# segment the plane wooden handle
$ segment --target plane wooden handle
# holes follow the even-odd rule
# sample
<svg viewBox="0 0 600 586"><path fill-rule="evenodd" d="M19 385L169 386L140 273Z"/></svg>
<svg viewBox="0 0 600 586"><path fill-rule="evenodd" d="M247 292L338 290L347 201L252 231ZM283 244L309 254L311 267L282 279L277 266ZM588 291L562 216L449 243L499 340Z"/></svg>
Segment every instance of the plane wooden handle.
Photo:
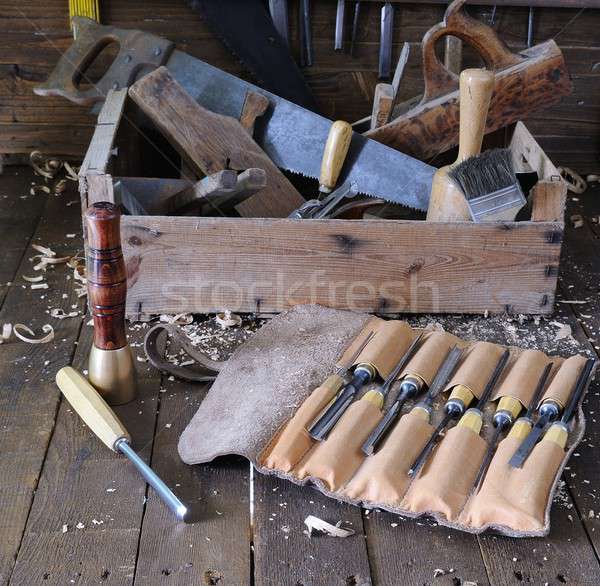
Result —
<svg viewBox="0 0 600 586"><path fill-rule="evenodd" d="M127 344L125 329L125 305L127 288L126 269L121 248L120 235L120 209L110 202L98 202L89 207L86 213L87 245L87 277L88 297L94 322L94 344L97 348L105 350L114 350L122 348Z"/></svg>
<svg viewBox="0 0 600 586"><path fill-rule="evenodd" d="M490 101L493 92L495 75L486 69L466 69L460 73L460 122L458 163L469 157L480 154Z"/></svg>
<svg viewBox="0 0 600 586"><path fill-rule="evenodd" d="M112 410L86 378L72 367L62 367L56 375L56 382L63 395L86 424L103 443L112 450L116 452L115 445L118 440L123 438L130 442L131 438L123 425Z"/></svg>
<svg viewBox="0 0 600 586"><path fill-rule="evenodd" d="M333 123L330 129L323 153L321 169L319 181L320 185L319 190L328 193L335 187L341 172L350 144L352 137L352 128L350 124L344 121L338 120Z"/></svg>

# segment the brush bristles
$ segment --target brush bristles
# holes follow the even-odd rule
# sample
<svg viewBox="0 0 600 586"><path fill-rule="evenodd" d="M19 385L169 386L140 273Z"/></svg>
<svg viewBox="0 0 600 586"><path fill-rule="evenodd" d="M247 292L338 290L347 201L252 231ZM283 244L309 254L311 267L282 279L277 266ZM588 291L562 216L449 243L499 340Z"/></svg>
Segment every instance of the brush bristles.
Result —
<svg viewBox="0 0 600 586"><path fill-rule="evenodd" d="M517 179L513 168L511 154L508 149L493 149L484 152L480 155L469 158L452 168L449 172L449 176L463 193L468 200L489 194L517 183Z"/></svg>

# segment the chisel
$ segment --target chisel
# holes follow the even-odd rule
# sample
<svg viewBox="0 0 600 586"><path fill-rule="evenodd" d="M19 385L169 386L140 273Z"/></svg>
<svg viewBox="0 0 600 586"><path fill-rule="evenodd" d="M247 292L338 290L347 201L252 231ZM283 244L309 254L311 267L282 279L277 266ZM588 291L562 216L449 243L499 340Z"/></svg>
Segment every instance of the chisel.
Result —
<svg viewBox="0 0 600 586"><path fill-rule="evenodd" d="M288 12L288 5L287 0L269 0L269 11L275 27L281 38L288 47L289 45L289 35Z"/></svg>
<svg viewBox="0 0 600 586"><path fill-rule="evenodd" d="M389 79L391 74L392 47L393 37L393 31L394 9L392 3L386 1L381 9L380 41L379 54L379 79Z"/></svg>
<svg viewBox="0 0 600 586"><path fill-rule="evenodd" d="M345 0L338 0L337 2L336 19L335 30L334 51L343 51L344 20L345 22Z"/></svg>
<svg viewBox="0 0 600 586"><path fill-rule="evenodd" d="M411 381L407 384L403 383L400 389L398 396L379 423L362 446L362 451L368 456L374 453L386 435L393 422L397 419L405 402L416 395L420 388ZM427 395L415 408L425 409L430 416L431 411L431 405L434 399L444 386L459 360L463 350L454 346L448 353L442 365L438 371L430 387Z"/></svg>
<svg viewBox="0 0 600 586"><path fill-rule="evenodd" d="M547 399L538 408L538 418L535 424L524 439L509 461L509 465L514 468L521 468L549 424L553 423L557 419L561 412L561 406L555 401L551 399ZM591 367L589 359L584 366L576 382L570 395L569 406L572 406L573 398L580 389L581 384L585 387L585 383L589 374L585 374L587 369L593 367L593 360Z"/></svg>
<svg viewBox="0 0 600 586"><path fill-rule="evenodd" d="M551 424L540 442L550 441L557 444L564 449L568 439L568 424L574 414L577 407L591 377L595 364L594 359L588 359L581 372L567 406L563 412L560 420Z"/></svg>
<svg viewBox="0 0 600 586"><path fill-rule="evenodd" d="M461 385L454 389L444 407L444 417L433 433L431 437L416 459L408 473L411 476L415 476L424 464L433 448L438 437L452 419L460 419L459 424L475 429L479 427L477 434L480 430L483 421L482 408L489 399L494 388L508 360L510 354L509 350L505 350L493 371L481 395L478 400L477 407L465 410L474 397L470 391Z"/></svg>
<svg viewBox="0 0 600 586"><path fill-rule="evenodd" d="M493 418L494 431L489 443L486 453L480 467L474 483L473 493L478 490L489 466L502 432L513 424L514 418L518 415L521 405L517 400L510 397L503 397L500 400ZM531 415L542 395L549 375L553 367L553 363L548 363L540 377L524 418L518 419L529 419ZM511 399L516 402L511 405L507 405L505 399Z"/></svg>
<svg viewBox="0 0 600 586"><path fill-rule="evenodd" d="M313 66L313 60L312 34L310 26L310 0L300 0L299 5L299 24L300 56L300 66Z"/></svg>
<svg viewBox="0 0 600 586"><path fill-rule="evenodd" d="M71 367L62 367L56 375L56 382L63 395L95 435L111 450L125 455L133 464L145 479L157 492L161 498L180 520L188 521L188 509L145 462L138 455L131 446L131 437L123 425L112 410L96 390L83 375Z"/></svg>
<svg viewBox="0 0 600 586"><path fill-rule="evenodd" d="M322 441L326 439L329 433L353 401L356 396L362 388L372 382L377 375L377 371L371 363L359 363L354 370L352 379L340 392L324 411L315 421L308 430L309 435L315 440ZM418 338L411 343L405 354L410 358L416 349Z"/></svg>
<svg viewBox="0 0 600 586"><path fill-rule="evenodd" d="M533 46L534 28L534 7L529 7L528 17L527 40L526 45L527 43L527 48L531 48Z"/></svg>
<svg viewBox="0 0 600 586"><path fill-rule="evenodd" d="M357 39L358 31L358 26L360 14L361 4L360 0L354 3L354 12L353 17L351 37L350 48L350 54L353 58L355 55L355 48Z"/></svg>

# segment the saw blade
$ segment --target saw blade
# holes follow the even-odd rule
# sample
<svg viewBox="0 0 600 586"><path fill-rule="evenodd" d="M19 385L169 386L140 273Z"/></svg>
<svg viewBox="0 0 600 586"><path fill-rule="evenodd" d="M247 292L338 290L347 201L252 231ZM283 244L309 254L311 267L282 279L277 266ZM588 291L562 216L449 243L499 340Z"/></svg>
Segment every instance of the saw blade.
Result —
<svg viewBox="0 0 600 586"><path fill-rule="evenodd" d="M261 93L269 99L270 105L265 115L257 119L253 137L278 167L313 178L319 178L323 149L328 136L332 121L208 64L176 49L171 55L166 65L174 77L199 104L212 111L239 119L248 90ZM338 184L348 181L356 183L359 193L421 210L427 210L432 180L436 169L429 165L357 133L353 133L352 140Z"/></svg>

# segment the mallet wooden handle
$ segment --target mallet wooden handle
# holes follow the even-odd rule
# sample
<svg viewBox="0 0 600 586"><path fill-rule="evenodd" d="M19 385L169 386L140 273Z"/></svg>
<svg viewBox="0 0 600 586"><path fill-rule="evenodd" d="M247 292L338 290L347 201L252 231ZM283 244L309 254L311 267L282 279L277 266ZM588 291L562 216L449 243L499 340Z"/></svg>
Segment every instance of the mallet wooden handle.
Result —
<svg viewBox="0 0 600 586"><path fill-rule="evenodd" d="M325 193L330 193L337 183L340 174L349 148L352 137L352 128L350 124L344 121L338 120L333 123L330 129L323 154L319 182L320 183L319 190Z"/></svg>
<svg viewBox="0 0 600 586"><path fill-rule="evenodd" d="M86 213L87 241L87 277L88 297L94 322L94 345L101 350L114 350L122 348L127 344L125 329L125 305L127 288L126 277L126 269L122 253L120 239L120 212L117 206L108 202L98 202L89 207Z"/></svg>
<svg viewBox="0 0 600 586"><path fill-rule="evenodd" d="M56 375L56 381L59 388L73 408L88 426L106 446L116 452L115 444L120 439L125 439L130 442L131 438L123 425L112 410L86 378L72 367L62 367Z"/></svg>
<svg viewBox="0 0 600 586"><path fill-rule="evenodd" d="M490 101L494 86L494 73L485 69L466 69L460 73L460 122L458 163L469 157L480 154Z"/></svg>

